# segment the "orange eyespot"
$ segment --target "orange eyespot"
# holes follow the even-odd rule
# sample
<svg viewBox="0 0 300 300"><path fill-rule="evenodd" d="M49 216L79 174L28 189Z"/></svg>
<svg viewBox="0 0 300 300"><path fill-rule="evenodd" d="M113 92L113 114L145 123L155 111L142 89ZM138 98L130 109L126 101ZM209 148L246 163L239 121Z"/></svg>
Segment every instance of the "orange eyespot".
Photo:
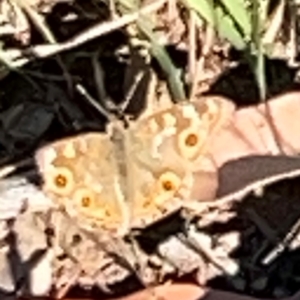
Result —
<svg viewBox="0 0 300 300"><path fill-rule="evenodd" d="M181 131L178 136L177 143L178 149L180 153L181 156L188 159L192 159L197 156L202 147L204 142L205 142L208 133L206 129L197 127L195 128L188 128Z"/></svg>
<svg viewBox="0 0 300 300"><path fill-rule="evenodd" d="M188 134L186 138L185 143L187 146L192 147L196 145L197 145L198 141L198 136L195 134L191 133L189 134Z"/></svg>
<svg viewBox="0 0 300 300"><path fill-rule="evenodd" d="M70 194L73 188L74 184L74 179L73 174L70 169L63 167L57 167L52 170L44 174L45 184L45 190L48 191L52 192L56 194L64 196Z"/></svg>
<svg viewBox="0 0 300 300"><path fill-rule="evenodd" d="M168 192L176 191L179 188L181 180L180 180L179 176L171 171L166 171L166 172L160 175L159 180L160 185L163 191Z"/></svg>
<svg viewBox="0 0 300 300"><path fill-rule="evenodd" d="M175 190L174 189L175 187L172 181L168 180L166 180L162 182L162 186L164 190L169 191Z"/></svg>
<svg viewBox="0 0 300 300"><path fill-rule="evenodd" d="M59 188L64 188L67 184L67 180L66 176L62 175L63 174L59 174L55 177L54 181L55 185Z"/></svg>
<svg viewBox="0 0 300 300"><path fill-rule="evenodd" d="M89 189L84 188L80 188L74 193L73 198L79 207L84 208L91 208L94 204L94 193L89 190Z"/></svg>
<svg viewBox="0 0 300 300"><path fill-rule="evenodd" d="M166 171L159 176L157 186L155 198L155 205L161 208L163 208L166 201L168 201L172 199L175 194L179 189L181 184L181 179L177 174L172 171Z"/></svg>
<svg viewBox="0 0 300 300"><path fill-rule="evenodd" d="M89 228L91 226L95 228L99 227L104 228L114 229L115 224L120 224L121 220L120 221L121 215L118 210L118 207L114 207L113 205L109 205L109 201L105 201L105 195L102 195L93 190L86 187L81 187L76 190L73 194L70 201L66 201L66 211L70 216L79 217L81 218L83 226L87 226Z"/></svg>
<svg viewBox="0 0 300 300"><path fill-rule="evenodd" d="M91 204L91 200L89 196L83 196L81 200L81 202L82 206L86 208L90 206Z"/></svg>

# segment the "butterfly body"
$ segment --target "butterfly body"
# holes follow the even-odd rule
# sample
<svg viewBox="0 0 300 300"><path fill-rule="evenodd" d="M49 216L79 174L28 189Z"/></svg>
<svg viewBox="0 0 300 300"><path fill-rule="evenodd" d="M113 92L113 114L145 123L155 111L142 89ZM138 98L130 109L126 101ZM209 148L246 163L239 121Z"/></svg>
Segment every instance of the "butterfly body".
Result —
<svg viewBox="0 0 300 300"><path fill-rule="evenodd" d="M64 139L46 146L38 150L36 156L37 163L44 179L43 189L56 204L64 209L71 217L76 219L80 226L93 230L100 228L120 236L133 227L138 227L146 225L162 217L175 209L184 206L184 202L190 200L196 172L206 172L207 149L211 137L223 124L227 122L234 109L233 105L219 97L210 97L198 103L173 104L169 108L131 123L129 128L122 127L119 122L112 122L109 127L108 133L87 133Z"/></svg>

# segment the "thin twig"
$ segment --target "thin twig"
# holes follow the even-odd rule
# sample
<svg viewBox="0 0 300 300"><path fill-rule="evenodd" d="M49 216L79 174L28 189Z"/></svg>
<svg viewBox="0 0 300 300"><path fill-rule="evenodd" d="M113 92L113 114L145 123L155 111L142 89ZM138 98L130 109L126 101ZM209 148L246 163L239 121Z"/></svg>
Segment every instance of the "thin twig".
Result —
<svg viewBox="0 0 300 300"><path fill-rule="evenodd" d="M109 120L111 119L111 117L108 111L98 102L92 97L82 85L78 83L78 84L75 85L75 89L83 96L88 100L88 102L102 114Z"/></svg>
<svg viewBox="0 0 300 300"><path fill-rule="evenodd" d="M72 49L97 38L113 31L121 28L135 21L143 15L152 13L160 9L168 0L159 0L142 8L138 11L131 14L124 15L124 16L116 20L104 22L95 25L89 28L73 38L65 42L49 45L38 45L31 48L31 52L38 58L45 58L50 56L56 54ZM24 58L22 54L22 51L13 49L13 51L20 56L15 55L15 64L18 66L28 63L32 59Z"/></svg>
<svg viewBox="0 0 300 300"><path fill-rule="evenodd" d="M268 265L277 258L278 258L279 255L288 248L292 241L296 238L299 233L300 229L300 219L297 220L297 221L292 227L287 234L283 240L284 241L279 242L273 250L269 253L266 256L262 261L262 262L264 265Z"/></svg>
<svg viewBox="0 0 300 300"><path fill-rule="evenodd" d="M196 59L197 37L197 29L195 20L196 16L194 11L191 10L190 13L189 25L188 32L189 47L188 56L188 83L192 83L194 78L195 78L196 69L196 65L197 57Z"/></svg>

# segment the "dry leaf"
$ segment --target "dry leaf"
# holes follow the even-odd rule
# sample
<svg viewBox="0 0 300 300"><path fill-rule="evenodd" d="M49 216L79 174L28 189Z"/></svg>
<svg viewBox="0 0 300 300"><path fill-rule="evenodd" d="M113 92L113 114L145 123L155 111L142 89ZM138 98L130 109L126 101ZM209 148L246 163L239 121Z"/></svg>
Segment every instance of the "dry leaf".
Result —
<svg viewBox="0 0 300 300"><path fill-rule="evenodd" d="M218 188L214 185L208 186L212 191L216 191L217 199L223 198L232 199L241 198L255 189L283 179L295 177L300 175L300 159L297 155L300 150L300 141L299 137L300 125L300 92L292 92L277 97L268 101L267 112L265 103L238 110L235 112L229 125L221 129L214 138L210 148L210 154L219 169L219 181ZM201 187L196 191L201 195ZM207 193L207 185L204 192Z"/></svg>
<svg viewBox="0 0 300 300"><path fill-rule="evenodd" d="M192 284L184 284L177 283L170 285L162 285L155 288L156 296L153 292L154 288L151 293L150 290L146 289L142 291L124 297L111 299L114 300L203 300L259 300L260 298L251 297L231 292L220 291L216 290L208 290L196 285ZM299 292L291 297L280 299L283 300L300 300L300 292Z"/></svg>
<svg viewBox="0 0 300 300"><path fill-rule="evenodd" d="M269 124L271 120L280 145L285 154L292 155L296 155L300 150L300 141L299 137L300 127L300 100L300 92L294 92L281 95L268 101L269 117L266 117L265 108L265 103L259 105L237 110L233 116L231 124L216 134L214 141L211 146L210 152L218 166L220 167L225 163L231 160L240 158L244 156L255 155L276 155L281 153L277 146L273 136L272 125Z"/></svg>
<svg viewBox="0 0 300 300"><path fill-rule="evenodd" d="M109 298L112 300L203 300L260 300L260 298L251 297L235 293L215 290L207 290L199 286L192 284L177 283L170 285L162 285L155 288L150 289L150 288L125 296L118 298ZM65 298L61 300L102 300L104 299L98 298ZM285 298L280 299L282 300L300 300L300 292L291 297ZM46 298L41 298L37 299L32 298L30 299L18 299L21 300L50 300Z"/></svg>

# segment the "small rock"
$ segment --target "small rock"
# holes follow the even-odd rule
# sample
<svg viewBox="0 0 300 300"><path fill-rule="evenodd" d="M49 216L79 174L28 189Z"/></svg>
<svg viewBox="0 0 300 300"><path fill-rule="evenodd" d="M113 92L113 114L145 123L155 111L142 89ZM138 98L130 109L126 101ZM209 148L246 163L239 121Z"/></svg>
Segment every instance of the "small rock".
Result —
<svg viewBox="0 0 300 300"><path fill-rule="evenodd" d="M252 289L256 291L261 291L265 289L268 283L268 278L264 276L265 277L260 277L253 281L251 285Z"/></svg>
<svg viewBox="0 0 300 300"><path fill-rule="evenodd" d="M52 284L52 264L54 257L53 250L49 249L37 264L34 269L30 272L30 291L33 296L44 296L48 294L51 288Z"/></svg>

